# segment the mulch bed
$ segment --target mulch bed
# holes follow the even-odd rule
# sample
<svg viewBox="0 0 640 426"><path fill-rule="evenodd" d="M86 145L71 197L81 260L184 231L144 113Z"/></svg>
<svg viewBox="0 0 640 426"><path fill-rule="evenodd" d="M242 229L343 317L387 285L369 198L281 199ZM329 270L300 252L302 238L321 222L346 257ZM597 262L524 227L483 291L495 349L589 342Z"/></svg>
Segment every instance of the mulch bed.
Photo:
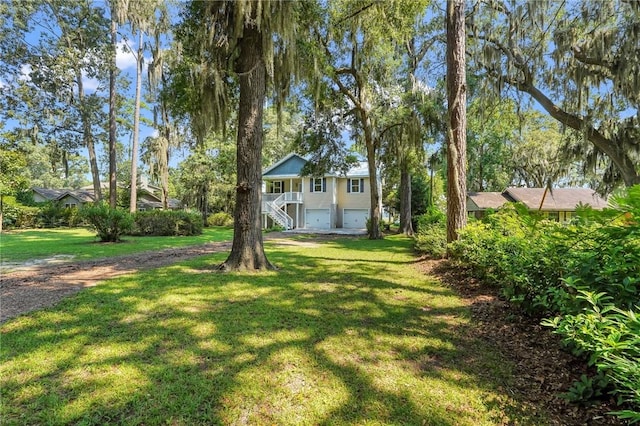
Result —
<svg viewBox="0 0 640 426"><path fill-rule="evenodd" d="M549 414L553 425L625 425L626 423L607 413L621 409L612 398L599 401L587 406L571 403L560 397L560 393L567 392L575 381L579 380L582 374L593 374L594 370L589 369L585 361L576 358L562 348L559 336L552 334L549 328L540 325L541 318L528 316L500 297L498 289L485 285L472 277L466 271L447 260L438 260L423 258L418 264L421 270L440 279L442 283L453 289L467 301L471 311L474 335L488 342L499 349L502 355L513 363L515 378L508 391L521 401L535 407L544 407Z"/></svg>

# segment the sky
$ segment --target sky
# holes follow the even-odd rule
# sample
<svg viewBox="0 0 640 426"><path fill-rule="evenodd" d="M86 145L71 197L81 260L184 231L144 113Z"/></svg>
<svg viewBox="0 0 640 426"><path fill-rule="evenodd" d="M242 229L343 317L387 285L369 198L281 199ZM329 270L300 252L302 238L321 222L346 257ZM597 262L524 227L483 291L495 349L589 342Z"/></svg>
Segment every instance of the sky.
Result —
<svg viewBox="0 0 640 426"><path fill-rule="evenodd" d="M136 59L133 52L137 50L137 37L133 37L128 26L120 26L118 30L118 44L116 58L116 63L121 75L126 76L130 83L128 88L119 94L133 101L135 94L136 66ZM89 77L84 73L83 84L86 94L98 92L106 97L108 93L108 87L103 83L101 87L97 79ZM44 24L36 25L34 31L27 36L26 41L33 45L37 45L39 38L47 26L52 24L46 17L39 17ZM19 74L12 77L24 81L30 80L30 75L33 71L31 65L25 64L19 68ZM139 141L142 142L146 137L157 135L157 131L141 122L140 124ZM145 51L143 78L146 83L147 65L151 60L150 53ZM8 119L3 124L4 130L10 130L18 125L17 121ZM131 134L120 136L120 141L125 147L130 147L131 139ZM0 89L7 86L12 76L0 76ZM93 3L108 11L104 1L98 0ZM141 114L152 120L151 112L143 109ZM181 158L175 157L170 165L174 167ZM86 148L78 153L87 158ZM105 110L109 105L105 100ZM102 150L103 146L98 146L97 150Z"/></svg>

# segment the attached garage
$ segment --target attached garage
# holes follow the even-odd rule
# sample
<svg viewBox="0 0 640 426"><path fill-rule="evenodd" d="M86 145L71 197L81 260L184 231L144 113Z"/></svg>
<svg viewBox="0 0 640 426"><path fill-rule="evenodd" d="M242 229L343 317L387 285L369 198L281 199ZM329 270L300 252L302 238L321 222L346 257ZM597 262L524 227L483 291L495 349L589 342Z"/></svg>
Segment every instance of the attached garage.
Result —
<svg viewBox="0 0 640 426"><path fill-rule="evenodd" d="M306 209L305 219L305 228L326 229L330 229L330 209Z"/></svg>
<svg viewBox="0 0 640 426"><path fill-rule="evenodd" d="M354 229L365 229L367 220L369 217L369 209L344 209L343 216L343 228Z"/></svg>

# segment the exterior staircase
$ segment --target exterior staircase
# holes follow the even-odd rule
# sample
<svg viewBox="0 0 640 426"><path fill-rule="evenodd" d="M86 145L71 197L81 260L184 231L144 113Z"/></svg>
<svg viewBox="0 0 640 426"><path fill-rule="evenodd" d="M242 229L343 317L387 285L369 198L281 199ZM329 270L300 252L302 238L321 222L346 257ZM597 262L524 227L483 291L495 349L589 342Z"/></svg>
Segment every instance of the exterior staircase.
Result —
<svg viewBox="0 0 640 426"><path fill-rule="evenodd" d="M286 192L281 194L276 198L272 200L267 200L263 201L263 212L267 214L272 220L287 230L293 229L294 223L294 219L286 213L283 208L288 203L286 202L301 203L301 193Z"/></svg>

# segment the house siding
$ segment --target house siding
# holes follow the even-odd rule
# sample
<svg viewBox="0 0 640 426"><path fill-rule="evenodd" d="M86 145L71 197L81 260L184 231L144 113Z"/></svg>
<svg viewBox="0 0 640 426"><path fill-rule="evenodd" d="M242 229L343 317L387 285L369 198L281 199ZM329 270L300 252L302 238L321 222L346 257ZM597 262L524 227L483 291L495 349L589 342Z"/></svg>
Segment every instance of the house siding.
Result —
<svg viewBox="0 0 640 426"><path fill-rule="evenodd" d="M370 182L368 178L364 178L364 192L358 193L347 192L348 184L348 178L341 178L338 183L337 194L338 192L337 201L340 209L369 209L370 207L371 192L370 187ZM361 178L353 178L357 180Z"/></svg>

